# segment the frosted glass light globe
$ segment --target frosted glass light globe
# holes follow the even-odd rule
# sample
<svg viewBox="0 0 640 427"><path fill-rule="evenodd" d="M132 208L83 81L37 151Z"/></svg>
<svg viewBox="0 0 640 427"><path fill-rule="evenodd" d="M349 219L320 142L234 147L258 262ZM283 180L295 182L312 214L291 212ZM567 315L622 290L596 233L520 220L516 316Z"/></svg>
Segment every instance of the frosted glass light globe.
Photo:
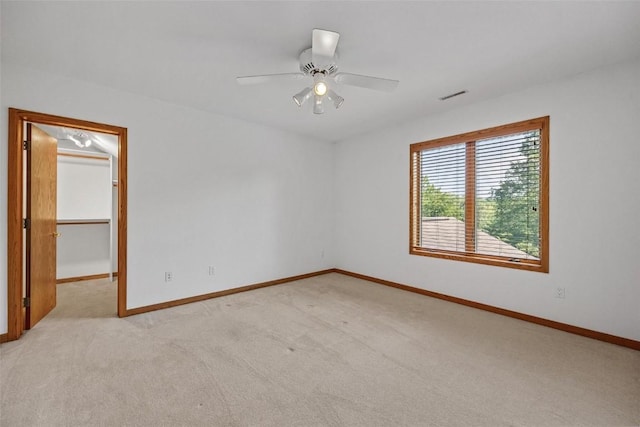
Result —
<svg viewBox="0 0 640 427"><path fill-rule="evenodd" d="M327 85L322 81L318 81L314 86L314 93L319 96L322 96L326 94L327 90Z"/></svg>

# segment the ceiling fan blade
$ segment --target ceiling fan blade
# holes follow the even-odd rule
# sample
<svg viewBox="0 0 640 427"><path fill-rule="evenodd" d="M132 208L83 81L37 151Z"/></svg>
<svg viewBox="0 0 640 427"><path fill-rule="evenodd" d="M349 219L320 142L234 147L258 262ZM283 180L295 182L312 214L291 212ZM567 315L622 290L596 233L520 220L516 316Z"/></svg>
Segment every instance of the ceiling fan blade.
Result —
<svg viewBox="0 0 640 427"><path fill-rule="evenodd" d="M312 34L312 59L315 65L318 66L326 65L334 57L340 35L339 33L331 31L319 29L313 29Z"/></svg>
<svg viewBox="0 0 640 427"><path fill-rule="evenodd" d="M302 73L282 73L280 74L270 74L264 75L246 76L236 77L236 80L239 85L249 85L265 83L274 81L291 80L301 80L306 76Z"/></svg>
<svg viewBox="0 0 640 427"><path fill-rule="evenodd" d="M382 91L390 92L396 89L399 83L398 80L387 79L362 75L347 73L337 73L334 78L337 83Z"/></svg>

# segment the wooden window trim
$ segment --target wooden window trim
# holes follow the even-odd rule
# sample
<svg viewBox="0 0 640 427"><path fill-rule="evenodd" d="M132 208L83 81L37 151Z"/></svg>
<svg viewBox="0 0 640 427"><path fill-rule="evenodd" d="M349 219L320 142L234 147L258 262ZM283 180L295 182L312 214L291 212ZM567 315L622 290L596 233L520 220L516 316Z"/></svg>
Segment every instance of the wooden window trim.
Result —
<svg viewBox="0 0 640 427"><path fill-rule="evenodd" d="M410 144L410 201L409 206L410 237L409 254L468 262L546 273L549 273L549 121L549 116L538 118L466 133ZM465 221L465 252L458 252L423 248L418 245L420 237L419 211L421 204L421 194L419 182L416 182L416 176L420 177L419 163L418 159L422 150L462 143L466 144L466 169L474 171L473 180L468 174L464 177L467 185L475 186L475 158L470 158L470 151L475 155L475 150L470 150L476 141L529 131L540 130L540 197L539 201L540 215L540 253L539 260L516 260L495 256L473 253L475 243L473 237L475 233L469 233L469 227L475 227L475 196L468 191L465 192L465 213L467 220L470 216L474 221Z"/></svg>

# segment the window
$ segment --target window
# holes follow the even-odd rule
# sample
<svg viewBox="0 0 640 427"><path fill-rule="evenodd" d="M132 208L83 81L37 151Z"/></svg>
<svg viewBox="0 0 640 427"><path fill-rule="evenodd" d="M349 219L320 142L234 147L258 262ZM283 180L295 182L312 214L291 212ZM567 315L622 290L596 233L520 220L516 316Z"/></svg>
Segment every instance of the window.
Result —
<svg viewBox="0 0 640 427"><path fill-rule="evenodd" d="M548 272L548 172L549 116L415 144L410 147L411 162L410 187L410 253L415 254L544 272Z"/></svg>

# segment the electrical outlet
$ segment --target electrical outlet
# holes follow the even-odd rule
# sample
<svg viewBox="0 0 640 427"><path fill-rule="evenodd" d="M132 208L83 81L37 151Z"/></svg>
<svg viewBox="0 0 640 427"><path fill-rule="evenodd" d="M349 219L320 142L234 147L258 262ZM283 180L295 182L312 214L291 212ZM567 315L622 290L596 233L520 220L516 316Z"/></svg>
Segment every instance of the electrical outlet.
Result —
<svg viewBox="0 0 640 427"><path fill-rule="evenodd" d="M557 287L556 289L555 296L556 298L563 299L565 298L565 288L563 287Z"/></svg>
<svg viewBox="0 0 640 427"><path fill-rule="evenodd" d="M209 276L214 276L215 274L215 267L213 266L209 266L208 271Z"/></svg>
<svg viewBox="0 0 640 427"><path fill-rule="evenodd" d="M173 273L171 272L165 272L165 282L171 282L173 279Z"/></svg>

